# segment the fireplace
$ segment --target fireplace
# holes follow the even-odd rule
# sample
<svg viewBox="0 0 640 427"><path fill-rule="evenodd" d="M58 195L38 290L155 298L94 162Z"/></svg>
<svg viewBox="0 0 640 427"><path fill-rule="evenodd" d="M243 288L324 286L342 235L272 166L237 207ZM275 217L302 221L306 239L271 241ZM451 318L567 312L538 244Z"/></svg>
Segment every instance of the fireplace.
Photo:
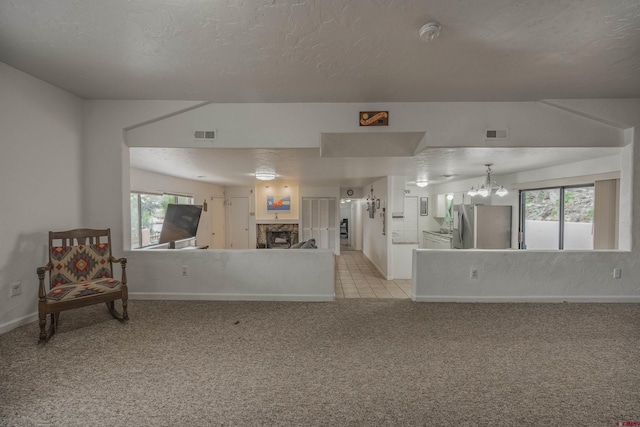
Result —
<svg viewBox="0 0 640 427"><path fill-rule="evenodd" d="M257 224L257 239L256 248L289 248L298 242L298 224L279 224Z"/></svg>
<svg viewBox="0 0 640 427"><path fill-rule="evenodd" d="M284 248L286 249L291 247L292 231L286 230L280 230L278 231L267 231L266 244L266 248Z"/></svg>

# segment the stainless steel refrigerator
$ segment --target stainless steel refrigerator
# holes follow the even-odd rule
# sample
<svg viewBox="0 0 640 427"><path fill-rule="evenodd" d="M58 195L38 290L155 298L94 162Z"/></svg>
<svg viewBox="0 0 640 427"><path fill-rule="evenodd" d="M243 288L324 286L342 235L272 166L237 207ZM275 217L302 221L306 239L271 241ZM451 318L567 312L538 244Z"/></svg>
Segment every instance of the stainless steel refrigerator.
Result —
<svg viewBox="0 0 640 427"><path fill-rule="evenodd" d="M512 206L479 205L461 204L453 206L453 237L452 244L455 249L507 249L511 248L512 221Z"/></svg>

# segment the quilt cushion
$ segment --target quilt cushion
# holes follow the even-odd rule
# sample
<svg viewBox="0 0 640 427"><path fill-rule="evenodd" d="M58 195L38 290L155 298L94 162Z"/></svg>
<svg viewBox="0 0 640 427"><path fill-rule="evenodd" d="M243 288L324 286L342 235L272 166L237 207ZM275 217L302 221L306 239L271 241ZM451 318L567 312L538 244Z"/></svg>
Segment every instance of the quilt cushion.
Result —
<svg viewBox="0 0 640 427"><path fill-rule="evenodd" d="M122 282L107 277L106 279L99 279L86 282L71 284L61 284L52 288L47 294L46 297L47 303L56 303L81 298L93 296L100 294L119 292L122 287Z"/></svg>
<svg viewBox="0 0 640 427"><path fill-rule="evenodd" d="M112 277L110 258L110 249L108 243L101 243L97 244L72 246L57 246L51 247L50 254L50 260L52 264L51 276L51 287L82 282L86 282L98 279Z"/></svg>

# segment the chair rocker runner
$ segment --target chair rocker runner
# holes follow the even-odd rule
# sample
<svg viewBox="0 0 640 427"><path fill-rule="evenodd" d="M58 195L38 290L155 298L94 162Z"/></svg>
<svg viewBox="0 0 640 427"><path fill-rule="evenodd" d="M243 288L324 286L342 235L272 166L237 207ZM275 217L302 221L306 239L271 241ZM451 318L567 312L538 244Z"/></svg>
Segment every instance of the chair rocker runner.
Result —
<svg viewBox="0 0 640 427"><path fill-rule="evenodd" d="M60 312L76 308L104 302L112 316L122 322L128 320L127 304L128 296L126 273L126 258L114 258L111 253L111 244L110 229L77 229L60 232L49 232L49 261L45 266L37 268L37 275L39 280L38 307L40 334L40 342L47 342L56 331ZM122 277L120 281L115 279L113 273L113 263L121 263ZM116 311L114 302L118 299L122 300L122 316ZM49 292L45 288L45 273L49 271ZM46 330L47 314L50 314L50 326Z"/></svg>

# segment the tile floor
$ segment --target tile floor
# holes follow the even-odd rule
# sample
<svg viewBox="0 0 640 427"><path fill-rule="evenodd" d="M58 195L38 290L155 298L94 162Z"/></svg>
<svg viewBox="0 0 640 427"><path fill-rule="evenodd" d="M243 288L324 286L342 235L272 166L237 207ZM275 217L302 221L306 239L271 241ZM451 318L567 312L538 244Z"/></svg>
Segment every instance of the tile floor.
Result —
<svg viewBox="0 0 640 427"><path fill-rule="evenodd" d="M386 280L363 254L361 251L341 251L341 255L336 257L335 288L336 298L369 298L388 299L392 298L401 299L405 299L410 298L411 290L411 280Z"/></svg>

